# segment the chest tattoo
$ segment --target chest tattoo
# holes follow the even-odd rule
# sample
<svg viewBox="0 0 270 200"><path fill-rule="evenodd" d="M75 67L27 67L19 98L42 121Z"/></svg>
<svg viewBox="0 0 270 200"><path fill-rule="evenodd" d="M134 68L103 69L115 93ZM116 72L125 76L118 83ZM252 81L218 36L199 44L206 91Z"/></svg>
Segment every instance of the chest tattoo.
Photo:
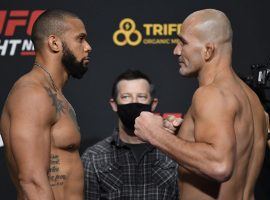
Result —
<svg viewBox="0 0 270 200"><path fill-rule="evenodd" d="M57 97L57 93L52 91L52 89L45 87L46 90L48 94L52 101L52 106L54 106L56 110L57 114L68 114L78 129L79 131L79 125L78 127L77 119L75 111L71 105L69 104L67 100L62 100Z"/></svg>

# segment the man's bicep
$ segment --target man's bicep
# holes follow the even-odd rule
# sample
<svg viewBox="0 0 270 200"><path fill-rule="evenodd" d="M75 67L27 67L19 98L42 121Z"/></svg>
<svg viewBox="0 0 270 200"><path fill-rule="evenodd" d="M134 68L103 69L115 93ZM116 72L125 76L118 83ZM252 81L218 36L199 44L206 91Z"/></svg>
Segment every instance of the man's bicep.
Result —
<svg viewBox="0 0 270 200"><path fill-rule="evenodd" d="M211 93L199 99L194 104L195 113L194 117L195 125L195 140L198 142L204 142L211 145L215 149L225 154L228 152L235 150L235 134L234 130L235 110L235 105L229 100L224 99L222 95L218 94L211 94Z"/></svg>
<svg viewBox="0 0 270 200"><path fill-rule="evenodd" d="M29 173L40 170L48 169L49 160L50 154L50 132L53 115L49 102L46 97L43 93L39 93L32 95L26 92L23 97L19 91L16 97L17 101L15 103L13 99L15 98L11 99L10 112L10 142L12 153L16 162L20 174L21 173Z"/></svg>
<svg viewBox="0 0 270 200"><path fill-rule="evenodd" d="M42 127L34 127L30 125L22 124L24 122L18 122L15 120L11 122L10 133L10 141L11 145L12 153L19 168L23 165L27 165L31 166L32 163L36 167L39 165L44 166L46 169L45 163L48 164L48 162L50 151L50 130L48 126L48 128ZM33 125L36 122L32 121Z"/></svg>

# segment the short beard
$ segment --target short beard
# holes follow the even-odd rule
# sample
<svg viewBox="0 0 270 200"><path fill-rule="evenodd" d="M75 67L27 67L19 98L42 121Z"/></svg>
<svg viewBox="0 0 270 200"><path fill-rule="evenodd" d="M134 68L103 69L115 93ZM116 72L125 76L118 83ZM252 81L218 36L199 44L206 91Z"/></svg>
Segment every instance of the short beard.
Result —
<svg viewBox="0 0 270 200"><path fill-rule="evenodd" d="M83 58L79 63L76 58L72 52L67 46L65 42L62 42L63 52L62 60L62 64L66 67L67 70L69 75L70 75L74 78L81 79L88 69L87 66L86 68L83 62Z"/></svg>

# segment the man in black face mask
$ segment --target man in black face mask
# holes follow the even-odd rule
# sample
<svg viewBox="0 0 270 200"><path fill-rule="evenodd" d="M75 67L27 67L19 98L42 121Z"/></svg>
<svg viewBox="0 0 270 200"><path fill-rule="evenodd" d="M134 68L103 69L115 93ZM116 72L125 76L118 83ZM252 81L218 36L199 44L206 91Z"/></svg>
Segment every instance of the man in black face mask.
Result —
<svg viewBox="0 0 270 200"><path fill-rule="evenodd" d="M118 127L112 135L86 150L82 157L85 174L85 199L130 199L147 200L151 199L155 200L164 199L178 199L177 174L177 164L168 157L153 146L138 139L134 134L134 123L137 116L139 116L141 111L154 111L158 102L157 98L154 98L154 87L151 83L150 79L146 75L139 71L135 70L128 70L118 76L113 85L112 92L112 96L110 100L110 104L112 108L119 116Z"/></svg>

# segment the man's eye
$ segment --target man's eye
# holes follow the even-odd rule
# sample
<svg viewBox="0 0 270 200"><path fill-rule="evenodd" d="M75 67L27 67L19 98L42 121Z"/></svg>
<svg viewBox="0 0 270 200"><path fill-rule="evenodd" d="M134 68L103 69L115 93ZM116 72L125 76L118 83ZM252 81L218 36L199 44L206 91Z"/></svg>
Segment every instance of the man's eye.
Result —
<svg viewBox="0 0 270 200"><path fill-rule="evenodd" d="M187 44L185 41L180 40L179 43L180 46L183 46Z"/></svg>
<svg viewBox="0 0 270 200"><path fill-rule="evenodd" d="M147 97L145 96L139 96L139 98L143 99L147 99Z"/></svg>
<svg viewBox="0 0 270 200"><path fill-rule="evenodd" d="M78 41L81 43L84 41L85 37L81 36L79 38L78 36Z"/></svg>

